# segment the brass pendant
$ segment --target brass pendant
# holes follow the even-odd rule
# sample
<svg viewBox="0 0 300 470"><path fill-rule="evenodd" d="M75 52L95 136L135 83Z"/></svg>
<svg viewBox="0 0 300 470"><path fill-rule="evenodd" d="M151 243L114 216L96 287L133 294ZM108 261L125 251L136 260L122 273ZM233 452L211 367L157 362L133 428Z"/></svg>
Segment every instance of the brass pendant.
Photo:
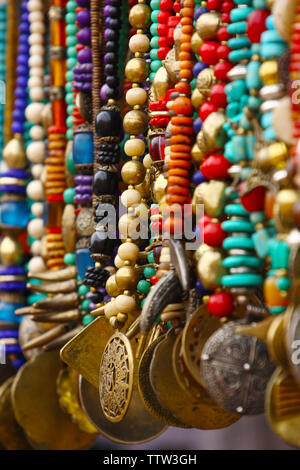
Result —
<svg viewBox="0 0 300 470"><path fill-rule="evenodd" d="M286 442L291 445L299 447L300 445L300 389L292 376L287 371L280 367L278 367L275 371L270 380L267 388L265 406L267 416L270 426L277 435Z"/></svg>
<svg viewBox="0 0 300 470"><path fill-rule="evenodd" d="M201 354L206 341L217 329L221 327L221 321L216 317L210 315L206 306L202 304L194 313L187 322L183 330L182 337L182 354L185 365L192 377L198 384L203 385L203 382L200 371Z"/></svg>
<svg viewBox="0 0 300 470"><path fill-rule="evenodd" d="M180 386L177 380L172 366L173 352L177 337L174 329L171 329L160 343L156 346L151 363L150 372L150 378L152 386L162 406L167 407L175 417L189 426L201 429L217 429L228 426L239 419L238 415L225 411L214 403L205 390L199 385L199 392L196 396L186 393L185 389Z"/></svg>
<svg viewBox="0 0 300 470"><path fill-rule="evenodd" d="M7 450L30 450L31 448L22 429L17 422L15 416L12 404L11 397L11 391L13 380L13 376L3 383L0 389L0 444Z"/></svg>
<svg viewBox="0 0 300 470"><path fill-rule="evenodd" d="M66 367L59 372L57 379L57 391L59 398L59 402L62 409L71 416L73 422L77 424L80 430L86 433L98 435L98 431L96 427L92 424L82 409L80 403L79 399L78 380L78 376L77 372L73 369Z"/></svg>
<svg viewBox="0 0 300 470"><path fill-rule="evenodd" d="M76 424L73 423L68 414L62 411L60 406L56 388L56 383L58 375L61 369L61 363L58 351L53 351L40 354L26 363L18 372L13 383L12 390L12 399L13 407L17 421L24 429L29 438L38 445L50 450L62 450L83 449L89 447L93 442L95 438L95 434L88 434L81 431Z"/></svg>
<svg viewBox="0 0 300 470"><path fill-rule="evenodd" d="M139 395L137 387L133 387L131 402L132 406L130 406L123 420L117 423L107 420L103 413L100 403L98 390L80 375L79 382L79 389L81 405L87 415L92 422L98 429L102 435L115 442L122 444L140 444L151 440L159 436L165 430L165 426L159 421L153 418L146 410Z"/></svg>
<svg viewBox="0 0 300 470"><path fill-rule="evenodd" d="M145 350L142 356L139 364L138 377L138 385L140 394L145 406L152 415L164 423L170 426L182 427L184 428L189 427L173 416L173 415L168 408L162 406L157 397L152 387L150 379L150 366L154 351L156 347L163 339L165 335L161 335L153 341L152 340Z"/></svg>

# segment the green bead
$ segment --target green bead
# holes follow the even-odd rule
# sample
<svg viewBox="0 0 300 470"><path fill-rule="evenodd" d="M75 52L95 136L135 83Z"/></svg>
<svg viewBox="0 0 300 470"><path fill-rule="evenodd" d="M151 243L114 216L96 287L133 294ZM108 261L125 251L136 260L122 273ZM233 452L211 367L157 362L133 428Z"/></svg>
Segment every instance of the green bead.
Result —
<svg viewBox="0 0 300 470"><path fill-rule="evenodd" d="M64 261L66 265L75 265L76 260L75 255L76 254L69 252L71 253L66 253L64 257Z"/></svg>
<svg viewBox="0 0 300 470"><path fill-rule="evenodd" d="M91 301L88 299L86 299L82 301L80 305L81 309L81 310L88 311L89 309L89 308Z"/></svg>
<svg viewBox="0 0 300 470"><path fill-rule="evenodd" d="M65 15L65 20L68 25L71 24L75 24L76 22L76 18L77 16L75 12L70 12Z"/></svg>
<svg viewBox="0 0 300 470"><path fill-rule="evenodd" d="M76 58L77 56L77 52L75 47L68 47L67 50L67 54L68 58L73 58L71 57Z"/></svg>
<svg viewBox="0 0 300 470"><path fill-rule="evenodd" d="M84 284L81 284L78 289L78 293L80 296L84 296L90 291L89 287Z"/></svg>
<svg viewBox="0 0 300 470"><path fill-rule="evenodd" d="M73 123L74 118L73 116L69 116L66 120L66 123L69 128L71 128Z"/></svg>
<svg viewBox="0 0 300 470"><path fill-rule="evenodd" d="M74 24L68 24L66 27L66 32L68 36L75 36L78 31L78 29L76 25Z"/></svg>
<svg viewBox="0 0 300 470"><path fill-rule="evenodd" d="M72 128L71 128L67 130L66 135L67 139L69 140L73 140L73 132ZM75 172L76 174L76 170L75 168Z"/></svg>
<svg viewBox="0 0 300 470"><path fill-rule="evenodd" d="M66 6L66 8L68 12L75 11L78 6L76 2L71 0L71 1L68 2Z"/></svg>
<svg viewBox="0 0 300 470"><path fill-rule="evenodd" d="M158 19L158 13L159 15L160 11L159 9L152 11L151 16L151 22L154 23L158 23L157 17Z"/></svg>
<svg viewBox="0 0 300 470"><path fill-rule="evenodd" d="M82 322L83 326L86 326L90 324L95 318L94 316L90 314L87 314L82 317Z"/></svg>
<svg viewBox="0 0 300 470"><path fill-rule="evenodd" d="M72 85L69 81L65 86L65 89L67 93L71 93L72 91Z"/></svg>
<svg viewBox="0 0 300 470"><path fill-rule="evenodd" d="M277 286L280 290L287 291L289 290L291 286L291 282L289 278L285 277L280 277L277 281Z"/></svg>
<svg viewBox="0 0 300 470"><path fill-rule="evenodd" d="M150 67L152 71L153 72L157 72L161 66L161 61L159 60L153 60L151 63Z"/></svg>
<svg viewBox="0 0 300 470"><path fill-rule="evenodd" d="M67 71L66 76L66 80L70 82L73 80L74 74L72 70L68 70L70 71Z"/></svg>
<svg viewBox="0 0 300 470"><path fill-rule="evenodd" d="M283 313L286 309L286 307L273 307L269 309L269 312L272 314L278 314Z"/></svg>
<svg viewBox="0 0 300 470"><path fill-rule="evenodd" d="M156 274L156 272L155 268L150 267L146 267L143 272L145 277L145 278L149 279Z"/></svg>
<svg viewBox="0 0 300 470"><path fill-rule="evenodd" d="M64 202L67 204L73 204L75 195L75 189L73 188L68 188L63 192Z"/></svg>
<svg viewBox="0 0 300 470"><path fill-rule="evenodd" d="M66 103L68 104L72 104L73 102L73 93L67 93L65 97Z"/></svg>
<svg viewBox="0 0 300 470"><path fill-rule="evenodd" d="M68 152L66 162L66 164L68 172L72 174L72 175L76 174L76 169L75 164L73 159L73 155L72 152Z"/></svg>
<svg viewBox="0 0 300 470"><path fill-rule="evenodd" d="M158 23L152 23L150 27L150 32L152 36L158 36L157 31Z"/></svg>
<svg viewBox="0 0 300 470"><path fill-rule="evenodd" d="M158 49L159 47L158 40L159 42L159 37L157 36L153 36L151 39L150 44L151 48L154 48Z"/></svg>
<svg viewBox="0 0 300 470"><path fill-rule="evenodd" d="M149 76L149 77L151 84L155 76L155 72L151 72Z"/></svg>
<svg viewBox="0 0 300 470"><path fill-rule="evenodd" d="M67 58L66 64L67 62L67 67L70 69L75 67L77 62L76 58L69 58L68 60Z"/></svg>
<svg viewBox="0 0 300 470"><path fill-rule="evenodd" d="M140 304L143 309L144 304L146 300L146 298L142 299L142 300Z"/></svg>
<svg viewBox="0 0 300 470"><path fill-rule="evenodd" d="M154 255L153 251L151 252L149 252L147 256L147 259L149 263L154 263Z"/></svg>
<svg viewBox="0 0 300 470"><path fill-rule="evenodd" d="M151 0L150 2L150 6L152 10L159 10L160 0Z"/></svg>
<svg viewBox="0 0 300 470"><path fill-rule="evenodd" d="M158 60L158 56L157 55L158 49L152 49L150 52L150 58L153 60Z"/></svg>
<svg viewBox="0 0 300 470"><path fill-rule="evenodd" d="M146 294L150 291L151 285L151 283L145 280L140 280L137 285L137 290L142 293Z"/></svg>
<svg viewBox="0 0 300 470"><path fill-rule="evenodd" d="M67 108L67 112L70 116L73 112L74 110L74 105L68 105Z"/></svg>
<svg viewBox="0 0 300 470"><path fill-rule="evenodd" d="M49 296L46 294L32 294L27 297L27 304L31 305Z"/></svg>

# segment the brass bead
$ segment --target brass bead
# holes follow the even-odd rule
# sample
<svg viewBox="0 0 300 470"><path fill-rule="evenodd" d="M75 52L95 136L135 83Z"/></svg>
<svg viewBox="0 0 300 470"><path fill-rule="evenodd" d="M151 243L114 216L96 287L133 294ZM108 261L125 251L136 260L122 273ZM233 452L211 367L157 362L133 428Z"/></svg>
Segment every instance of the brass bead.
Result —
<svg viewBox="0 0 300 470"><path fill-rule="evenodd" d="M126 78L132 82L134 82L139 83L144 82L147 77L148 73L149 70L148 65L144 59L138 58L134 58L130 60L129 60L125 68L125 74Z"/></svg>
<svg viewBox="0 0 300 470"><path fill-rule="evenodd" d="M120 290L132 290L135 288L138 281L138 274L136 270L136 269L131 266L122 266L117 272L115 276L116 276L116 281L117 285Z"/></svg>
<svg viewBox="0 0 300 470"><path fill-rule="evenodd" d="M115 297L121 293L116 283L116 279L115 275L111 275L106 282L106 290L108 295L112 297Z"/></svg>
<svg viewBox="0 0 300 470"><path fill-rule="evenodd" d="M197 264L197 274L203 285L207 289L213 289L220 284L221 278L226 274L226 270L222 263L222 256L220 252L216 250L212 249L203 253L199 260Z"/></svg>
<svg viewBox="0 0 300 470"><path fill-rule="evenodd" d="M141 183L144 179L146 171L144 167L141 162L134 160L125 163L122 168L121 172L122 178L125 183L129 185L137 185Z"/></svg>
<svg viewBox="0 0 300 470"><path fill-rule="evenodd" d="M196 87L204 96L208 96L212 87L216 82L213 69L209 68L206 68L199 73L197 77L196 83Z"/></svg>
<svg viewBox="0 0 300 470"><path fill-rule="evenodd" d="M225 116L222 112L212 112L207 118L204 122L202 127L204 138L208 147L208 150L211 150L223 147L225 143L226 136L223 127L226 121Z"/></svg>
<svg viewBox="0 0 300 470"><path fill-rule="evenodd" d="M26 157L25 150L23 144L21 140L17 138L12 138L14 139L10 140L3 150L3 157L5 161L10 168L23 169L26 165Z"/></svg>
<svg viewBox="0 0 300 470"><path fill-rule="evenodd" d="M277 61L273 60L269 60L264 62L263 62L259 69L259 75L262 81L265 85L268 85L277 84L279 80L278 79L278 66Z"/></svg>
<svg viewBox="0 0 300 470"><path fill-rule="evenodd" d="M211 217L218 217L222 212L224 207L225 201L225 192L226 186L223 181L213 180L208 181L210 182L205 182L198 185L194 191L192 202L192 207L194 212L196 213L196 206L200 204L204 204L205 209L205 213Z"/></svg>
<svg viewBox="0 0 300 470"><path fill-rule="evenodd" d="M197 32L201 39L206 40L214 37L218 31L220 24L221 18L220 20L220 15L215 12L210 12L200 15L196 22L196 28Z"/></svg>
<svg viewBox="0 0 300 470"><path fill-rule="evenodd" d="M142 111L134 110L130 110L125 116L123 121L123 125L125 132L132 135L136 135L143 134L147 129L147 118L146 114Z"/></svg>
<svg viewBox="0 0 300 470"><path fill-rule="evenodd" d="M196 32L192 35L191 42L192 49L195 54L199 54L200 47L202 46L203 42L203 41L197 32Z"/></svg>
<svg viewBox="0 0 300 470"><path fill-rule="evenodd" d="M137 4L130 9L129 16L129 23L130 23L132 27L137 28L145 29L150 23L151 15L151 11L148 5L142 4Z"/></svg>
<svg viewBox="0 0 300 470"><path fill-rule="evenodd" d="M195 88L192 94L191 99L193 107L197 110L202 105L204 101L204 97L202 93L196 88Z"/></svg>
<svg viewBox="0 0 300 470"><path fill-rule="evenodd" d="M197 144L194 144L193 148L192 146L191 154L192 160L197 163L202 163L204 160L204 154Z"/></svg>
<svg viewBox="0 0 300 470"><path fill-rule="evenodd" d="M19 263L21 257L22 251L20 244L14 239L8 236L5 236L0 246L0 254L1 264L5 265L6 266L17 264Z"/></svg>

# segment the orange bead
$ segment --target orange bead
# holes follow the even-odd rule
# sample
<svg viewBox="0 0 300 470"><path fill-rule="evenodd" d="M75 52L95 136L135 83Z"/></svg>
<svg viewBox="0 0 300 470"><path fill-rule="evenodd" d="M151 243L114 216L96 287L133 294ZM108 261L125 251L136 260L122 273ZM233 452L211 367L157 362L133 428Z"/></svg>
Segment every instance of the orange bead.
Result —
<svg viewBox="0 0 300 470"><path fill-rule="evenodd" d="M191 165L191 161L189 160L170 160L168 163L168 167L171 168L180 168L189 169Z"/></svg>
<svg viewBox="0 0 300 470"><path fill-rule="evenodd" d="M193 23L193 18L189 17L184 17L183 19L182 17L180 22L182 26L188 25L192 25Z"/></svg>
<svg viewBox="0 0 300 470"><path fill-rule="evenodd" d="M267 219L273 219L274 215L274 211L275 197L274 193L270 190L267 190L265 194L265 205L264 203L265 212Z"/></svg>
<svg viewBox="0 0 300 470"><path fill-rule="evenodd" d="M181 44L180 49L182 51L186 51L190 52L192 51L192 47L190 42L188 43Z"/></svg>
<svg viewBox="0 0 300 470"><path fill-rule="evenodd" d="M278 306L283 307L290 305L289 304L289 298L287 297L283 297L283 291L280 290L277 286L277 279L274 277L267 277L265 280L263 289L264 291L264 298L269 308Z"/></svg>
<svg viewBox="0 0 300 470"><path fill-rule="evenodd" d="M194 13L194 9L193 8L185 7L181 9L181 16L184 17L188 17L193 18Z"/></svg>
<svg viewBox="0 0 300 470"><path fill-rule="evenodd" d="M189 84L190 83L188 83L184 81L179 81L175 86L176 91L181 94L185 94L187 95L191 92L191 88ZM173 122L174 117L172 117L171 122Z"/></svg>
<svg viewBox="0 0 300 470"><path fill-rule="evenodd" d="M190 43L191 41L191 34L186 34L182 33L180 36L180 43L182 44L186 43Z"/></svg>
<svg viewBox="0 0 300 470"><path fill-rule="evenodd" d="M190 152L180 152L172 153L171 151L170 158L171 160L175 160L182 159L188 160L192 157L191 156Z"/></svg>
<svg viewBox="0 0 300 470"><path fill-rule="evenodd" d="M182 61L190 61L192 58L192 54L188 52L187 52L184 51L179 53L179 60Z"/></svg>
<svg viewBox="0 0 300 470"><path fill-rule="evenodd" d="M168 176L178 176L187 177L189 176L189 172L186 170L179 168L168 169Z"/></svg>
<svg viewBox="0 0 300 470"><path fill-rule="evenodd" d="M181 30L183 34L193 35L192 34L194 29L192 25L182 25L182 26Z"/></svg>
<svg viewBox="0 0 300 470"><path fill-rule="evenodd" d="M193 108L192 103L190 98L179 96L174 101L172 106L172 110L178 115L188 115L188 116L193 114Z"/></svg>
<svg viewBox="0 0 300 470"><path fill-rule="evenodd" d="M178 134L180 135L172 135L170 141L172 146L174 143L175 145L180 144L192 144L192 141L190 137L184 135Z"/></svg>
<svg viewBox="0 0 300 470"><path fill-rule="evenodd" d="M178 185L186 187L190 186L189 185L189 179L178 176L168 176L168 184L171 185Z"/></svg>
<svg viewBox="0 0 300 470"><path fill-rule="evenodd" d="M174 153L181 152L185 152L189 153L191 149L192 148L188 145L178 144L171 146L171 152L176 152Z"/></svg>
<svg viewBox="0 0 300 470"><path fill-rule="evenodd" d="M173 116L171 119L171 124L175 126L180 126L182 125L187 126L191 126L192 129L193 120L191 117L183 116ZM181 81L180 83L182 83Z"/></svg>
<svg viewBox="0 0 300 470"><path fill-rule="evenodd" d="M195 0L184 0L183 5L183 7L186 7L195 8ZM184 13L183 16L185 16Z"/></svg>
<svg viewBox="0 0 300 470"><path fill-rule="evenodd" d="M186 61L180 61L180 70L186 70L184 69L191 70L193 67L193 62L189 60L184 60Z"/></svg>
<svg viewBox="0 0 300 470"><path fill-rule="evenodd" d="M189 188L184 187L179 185L175 186L172 185L167 187L167 194L175 195L188 196L189 194Z"/></svg>
<svg viewBox="0 0 300 470"><path fill-rule="evenodd" d="M188 198L183 196L177 195L168 195L166 198L167 205L168 204L172 205L175 204L184 204L188 202L189 200Z"/></svg>
<svg viewBox="0 0 300 470"><path fill-rule="evenodd" d="M192 127L188 126L178 126L172 125L171 130L172 135L182 134L192 136L190 135L194 135L194 131Z"/></svg>
<svg viewBox="0 0 300 470"><path fill-rule="evenodd" d="M184 78L190 80L192 80L193 76L193 74L192 70L184 69L186 70L180 70L179 76L181 77L179 78Z"/></svg>

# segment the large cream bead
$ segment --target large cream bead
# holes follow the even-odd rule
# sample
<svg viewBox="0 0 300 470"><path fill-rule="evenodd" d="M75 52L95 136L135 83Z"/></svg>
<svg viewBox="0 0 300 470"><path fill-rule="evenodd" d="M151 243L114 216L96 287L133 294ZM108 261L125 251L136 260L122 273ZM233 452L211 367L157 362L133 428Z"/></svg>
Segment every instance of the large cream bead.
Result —
<svg viewBox="0 0 300 470"><path fill-rule="evenodd" d="M27 192L27 196L31 199L35 201L41 201L44 197L44 189L43 185L40 180L33 180L28 184L26 192Z"/></svg>
<svg viewBox="0 0 300 470"><path fill-rule="evenodd" d="M141 195L138 190L132 189L128 189L123 192L121 196L121 203L127 208L131 207L133 205L139 204L141 200Z"/></svg>
<svg viewBox="0 0 300 470"><path fill-rule="evenodd" d="M29 89L30 98L34 101L42 101L44 98L44 92L42 87L34 87Z"/></svg>
<svg viewBox="0 0 300 470"><path fill-rule="evenodd" d="M47 271L45 270L47 269L43 259L41 256L35 256L29 261L28 266L28 268L30 273L39 273Z"/></svg>
<svg viewBox="0 0 300 470"><path fill-rule="evenodd" d="M118 308L117 308L115 300L111 300L110 302L105 305L104 310L105 315L107 318L111 318L112 316L116 316L119 312L118 313Z"/></svg>
<svg viewBox="0 0 300 470"><path fill-rule="evenodd" d="M43 57L45 53L45 47L43 45L37 44L35 44L31 46L29 50L30 55L39 55Z"/></svg>
<svg viewBox="0 0 300 470"><path fill-rule="evenodd" d="M34 76L36 77L30 77L28 80L28 87L31 88L39 86L43 86L43 79L40 77Z"/></svg>
<svg viewBox="0 0 300 470"><path fill-rule="evenodd" d="M151 157L150 154L147 154L143 159L143 164L146 169L150 169L151 165L153 162Z"/></svg>
<svg viewBox="0 0 300 470"><path fill-rule="evenodd" d="M41 202L35 202L31 207L31 211L34 216L37 217L42 217L44 209L44 204Z"/></svg>
<svg viewBox="0 0 300 470"><path fill-rule="evenodd" d="M30 77L32 77L33 76L42 78L44 75L44 71L43 67L32 67L30 70Z"/></svg>
<svg viewBox="0 0 300 470"><path fill-rule="evenodd" d="M140 156L144 154L145 150L145 144L143 140L141 139L135 138L137 139L130 139L126 141L124 148L125 153L129 156Z"/></svg>
<svg viewBox="0 0 300 470"><path fill-rule="evenodd" d="M30 33L35 33L44 34L46 30L45 25L42 21L34 21L36 22L31 23L30 28Z"/></svg>
<svg viewBox="0 0 300 470"><path fill-rule="evenodd" d="M32 244L30 248L31 253L35 256L39 256L41 254L42 248L42 242L39 240L35 240Z"/></svg>
<svg viewBox="0 0 300 470"><path fill-rule="evenodd" d="M42 11L43 9L43 3L39 0L29 0L27 7L28 11L33 12L38 11Z"/></svg>
<svg viewBox="0 0 300 470"><path fill-rule="evenodd" d="M31 139L35 141L42 140L45 136L45 129L41 126L38 125L34 125L30 130L29 132Z"/></svg>
<svg viewBox="0 0 300 470"><path fill-rule="evenodd" d="M36 218L29 221L27 228L28 233L31 237L40 239L44 235L45 231L44 223L42 218Z"/></svg>
<svg viewBox="0 0 300 470"><path fill-rule="evenodd" d="M28 105L25 112L26 118L29 121L37 124L41 122L41 116L44 106L42 103L32 103Z"/></svg>
<svg viewBox="0 0 300 470"><path fill-rule="evenodd" d="M133 297L121 294L122 295L117 296L116 301L115 299L116 306L120 312L124 313L129 314L133 312L136 306L135 300Z"/></svg>
<svg viewBox="0 0 300 470"><path fill-rule="evenodd" d="M43 35L39 33L34 33L30 34L28 39L29 45L33 45L38 44L42 45L44 42Z"/></svg>
<svg viewBox="0 0 300 470"><path fill-rule="evenodd" d="M146 35L142 34L136 34L131 37L131 38L129 42L129 47L131 51L131 52L135 53L136 52L147 52L149 49L150 43L149 39Z"/></svg>
<svg viewBox="0 0 300 470"><path fill-rule="evenodd" d="M131 88L126 94L126 100L127 102L130 106L141 105L145 103L147 99L147 94L145 90L142 88L139 87L135 88Z"/></svg>
<svg viewBox="0 0 300 470"><path fill-rule="evenodd" d="M134 239L138 237L139 223L139 219L130 215L126 214L124 214L119 220L119 222L118 227L120 232L121 238L129 238L127 237L134 238Z"/></svg>
<svg viewBox="0 0 300 470"><path fill-rule="evenodd" d="M29 19L30 23L32 23L36 21L42 21L43 23L44 17L44 16L42 12L40 11L33 11L29 13Z"/></svg>
<svg viewBox="0 0 300 470"><path fill-rule="evenodd" d="M126 242L119 246L118 251L118 256L123 260L127 260L135 263L137 259L139 252L139 248L134 243Z"/></svg>
<svg viewBox="0 0 300 470"><path fill-rule="evenodd" d="M42 163L44 159L45 155L45 146L44 142L38 141L37 142L33 142L27 147L26 154L28 159L33 163Z"/></svg>
<svg viewBox="0 0 300 470"><path fill-rule="evenodd" d="M39 56L41 55L34 54L29 58L28 63L29 67L42 67L44 63L43 57Z"/></svg>
<svg viewBox="0 0 300 470"><path fill-rule="evenodd" d="M124 260L122 260L118 255L116 257L115 255L114 261L114 265L117 266L115 267L119 269L120 267L124 266Z"/></svg>
<svg viewBox="0 0 300 470"><path fill-rule="evenodd" d="M31 170L32 176L36 179L40 179L44 169L44 165L40 164L33 164Z"/></svg>

